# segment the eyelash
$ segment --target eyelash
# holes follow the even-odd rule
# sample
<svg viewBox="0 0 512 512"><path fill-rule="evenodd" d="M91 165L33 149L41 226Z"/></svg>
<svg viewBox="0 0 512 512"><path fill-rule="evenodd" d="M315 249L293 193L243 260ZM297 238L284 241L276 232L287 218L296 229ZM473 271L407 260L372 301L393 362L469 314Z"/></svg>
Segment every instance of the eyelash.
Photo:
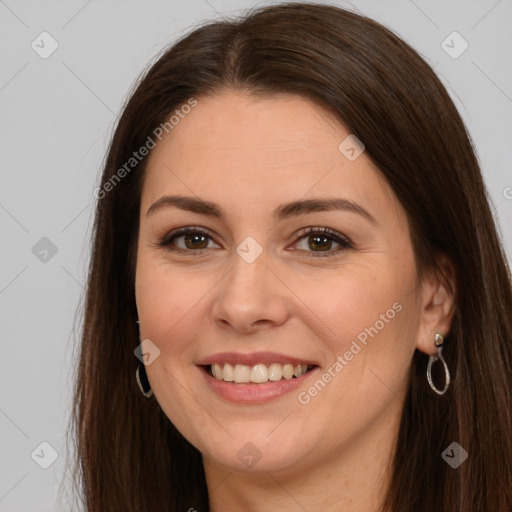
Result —
<svg viewBox="0 0 512 512"><path fill-rule="evenodd" d="M294 244L306 237L313 235L319 235L323 236L341 245L338 249L328 251L324 253L315 251L310 251L300 250L309 254L310 257L331 257L346 249L354 248L352 242L346 237L328 228L323 227L321 228L309 227L302 230L297 233L297 239ZM174 252L196 256L201 256L206 249L183 249L170 246L174 240L182 236L193 235L202 235L208 237L213 240L210 234L200 229L193 227L187 227L178 229L166 235L158 242L158 246Z"/></svg>

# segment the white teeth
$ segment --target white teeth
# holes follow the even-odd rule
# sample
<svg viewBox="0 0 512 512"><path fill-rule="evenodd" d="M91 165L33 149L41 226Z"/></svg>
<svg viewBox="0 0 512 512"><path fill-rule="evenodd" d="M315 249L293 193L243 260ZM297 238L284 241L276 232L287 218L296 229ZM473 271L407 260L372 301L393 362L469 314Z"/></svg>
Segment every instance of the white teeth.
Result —
<svg viewBox="0 0 512 512"><path fill-rule="evenodd" d="M250 381L250 373L251 369L249 366L236 364L234 368L234 381L238 383L246 383Z"/></svg>
<svg viewBox="0 0 512 512"><path fill-rule="evenodd" d="M283 365L274 363L269 366L268 375L269 380L273 381L277 381L281 380L282 376L282 366Z"/></svg>
<svg viewBox="0 0 512 512"><path fill-rule="evenodd" d="M227 362L224 366L223 371L223 380L226 381L230 382L234 381L234 369L232 365L228 363Z"/></svg>
<svg viewBox="0 0 512 512"><path fill-rule="evenodd" d="M212 371L213 375L216 379L221 380L223 379L223 373L222 369L219 364L214 364L212 367Z"/></svg>
<svg viewBox="0 0 512 512"><path fill-rule="evenodd" d="M293 377L294 369L293 365L291 364L285 364L283 367L283 377L288 380L292 378Z"/></svg>
<svg viewBox="0 0 512 512"><path fill-rule="evenodd" d="M254 383L262 383L268 381L268 371L267 367L263 364L259 364L252 367L250 373L250 381Z"/></svg>
<svg viewBox="0 0 512 512"><path fill-rule="evenodd" d="M282 379L291 380L295 375L296 379L306 373L308 369L308 365L296 365L295 367L291 364L287 364L273 363L268 366L264 364L258 364L252 367L245 365L232 365L228 363L223 365L217 364L211 365L211 371L213 376L218 380L223 380L227 382L244 383L264 383L269 381L278 381Z"/></svg>

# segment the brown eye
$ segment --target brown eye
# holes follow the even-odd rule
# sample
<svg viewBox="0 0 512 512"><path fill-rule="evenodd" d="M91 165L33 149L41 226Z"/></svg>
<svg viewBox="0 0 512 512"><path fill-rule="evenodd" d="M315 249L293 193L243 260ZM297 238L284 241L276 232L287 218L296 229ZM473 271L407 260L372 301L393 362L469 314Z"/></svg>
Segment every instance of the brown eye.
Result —
<svg viewBox="0 0 512 512"><path fill-rule="evenodd" d="M300 248L299 250L309 253L308 256L332 256L344 250L344 249L353 248L353 244L344 236L327 228L307 228L306 232L299 233L300 237L298 241L299 242L305 241L305 247ZM333 244L337 244L338 248L332 249Z"/></svg>
<svg viewBox="0 0 512 512"><path fill-rule="evenodd" d="M183 238L185 245L187 249L201 249L206 248L207 244L207 235L199 234L187 234L177 238ZM206 245L204 244L206 239Z"/></svg>
<svg viewBox="0 0 512 512"><path fill-rule="evenodd" d="M213 240L209 234L200 230L192 228L183 228L166 235L159 243L159 245L173 251L200 254L203 250L208 249L208 241ZM176 242L182 240L182 242Z"/></svg>

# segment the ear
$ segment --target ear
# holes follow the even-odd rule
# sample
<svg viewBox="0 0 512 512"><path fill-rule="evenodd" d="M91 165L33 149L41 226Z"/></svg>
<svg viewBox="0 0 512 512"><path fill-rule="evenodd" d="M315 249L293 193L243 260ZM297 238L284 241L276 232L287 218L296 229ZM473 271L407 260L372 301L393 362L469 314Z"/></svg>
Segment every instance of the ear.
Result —
<svg viewBox="0 0 512 512"><path fill-rule="evenodd" d="M440 254L436 259L438 268L432 268L426 271L421 286L421 316L417 333L416 348L429 355L434 355L438 350L434 342L435 334L439 333L446 337L450 331L452 319L455 312L456 282L456 274L454 265L445 254Z"/></svg>

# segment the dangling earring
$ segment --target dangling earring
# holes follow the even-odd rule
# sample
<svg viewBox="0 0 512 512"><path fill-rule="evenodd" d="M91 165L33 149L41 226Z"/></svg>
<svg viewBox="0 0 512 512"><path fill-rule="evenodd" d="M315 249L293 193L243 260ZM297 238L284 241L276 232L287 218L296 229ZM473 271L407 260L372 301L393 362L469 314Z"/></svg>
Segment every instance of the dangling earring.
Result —
<svg viewBox="0 0 512 512"><path fill-rule="evenodd" d="M437 353L429 357L429 360L427 368L427 379L429 384L433 391L439 395L444 395L450 383L450 375L448 367L442 355L442 350L444 342L444 339L441 333L436 333L435 338L435 344L438 349ZM437 359L441 361L444 367L445 373L445 385L443 390L437 389L433 382L432 377L431 371L433 363L437 361Z"/></svg>
<svg viewBox="0 0 512 512"><path fill-rule="evenodd" d="M145 397L150 398L153 394L147 375L144 364L140 360L135 373L137 383L141 392ZM139 327L140 322L137 320L136 322ZM140 343L140 336L137 337Z"/></svg>

